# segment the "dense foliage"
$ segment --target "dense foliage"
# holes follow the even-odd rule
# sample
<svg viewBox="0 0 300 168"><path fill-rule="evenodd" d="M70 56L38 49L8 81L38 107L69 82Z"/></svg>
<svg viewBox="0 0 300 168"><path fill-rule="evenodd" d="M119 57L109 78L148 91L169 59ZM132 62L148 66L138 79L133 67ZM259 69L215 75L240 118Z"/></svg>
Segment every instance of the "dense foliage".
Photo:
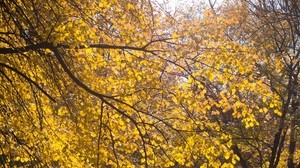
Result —
<svg viewBox="0 0 300 168"><path fill-rule="evenodd" d="M297 142L300 138L300 74L300 3L296 0L273 0L214 1L182 4L171 10L166 9L164 3L145 0L87 0L54 0L0 0L0 99L0 165L4 167L220 167L270 167L300 167L300 146Z"/></svg>

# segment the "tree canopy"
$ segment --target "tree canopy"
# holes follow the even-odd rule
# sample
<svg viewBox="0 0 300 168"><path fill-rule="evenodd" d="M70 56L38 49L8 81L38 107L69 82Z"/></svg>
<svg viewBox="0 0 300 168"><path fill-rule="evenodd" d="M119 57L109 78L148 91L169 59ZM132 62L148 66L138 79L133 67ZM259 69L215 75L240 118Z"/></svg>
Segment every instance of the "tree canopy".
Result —
<svg viewBox="0 0 300 168"><path fill-rule="evenodd" d="M293 168L300 167L300 120L300 4L298 0L249 0L235 1L231 0L182 3L170 11L164 2L145 0L112 0L108 1L82 0L27 0L0 0L0 7L0 109L0 165L4 167L218 167L226 168L237 167L286 167Z"/></svg>

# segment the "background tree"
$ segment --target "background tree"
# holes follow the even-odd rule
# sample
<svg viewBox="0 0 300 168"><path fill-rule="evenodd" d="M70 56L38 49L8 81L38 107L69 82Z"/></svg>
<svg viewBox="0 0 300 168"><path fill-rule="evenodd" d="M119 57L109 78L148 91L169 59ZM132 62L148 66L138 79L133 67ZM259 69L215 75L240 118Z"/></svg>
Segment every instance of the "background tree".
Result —
<svg viewBox="0 0 300 168"><path fill-rule="evenodd" d="M255 61L255 67L256 75L253 77L264 79L263 82L269 89L269 93L261 97L256 98L261 107L266 107L266 115L259 117L257 116L260 126L253 132L249 130L238 136L242 141L236 141L239 143L244 143L247 147L241 144L244 151L242 155L246 158L240 160L248 160L247 165L251 167L263 166L274 167L296 167L299 163L299 145L296 144L296 140L299 139L299 127L298 125L299 113L299 80L299 2L295 1L242 1L239 5L228 3L229 5L224 9L222 14L229 18L238 14L240 15L239 21L235 24L229 26L226 32L228 38L250 48L255 49L258 56ZM261 161L256 162L257 158L249 159L249 153L253 154L255 150ZM248 147L251 147L250 152L246 152ZM256 140L251 140L254 136Z"/></svg>

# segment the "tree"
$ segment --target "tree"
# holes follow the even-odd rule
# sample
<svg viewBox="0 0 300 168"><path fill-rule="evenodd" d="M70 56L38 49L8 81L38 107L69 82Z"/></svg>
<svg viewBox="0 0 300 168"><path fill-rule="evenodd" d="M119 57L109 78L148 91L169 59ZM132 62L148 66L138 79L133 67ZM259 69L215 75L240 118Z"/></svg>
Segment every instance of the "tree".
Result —
<svg viewBox="0 0 300 168"><path fill-rule="evenodd" d="M141 0L123 1L20 1L0 1L1 16L0 37L1 110L0 141L0 163L5 167L25 166L30 167L130 167L138 166L153 167L232 167L237 166L248 167L267 166L272 167L288 165L294 168L298 161L296 140L297 136L297 99L298 90L296 84L299 72L299 59L294 60L289 67L285 64L291 51L280 52L282 57L271 55L277 52L277 38L275 26L285 25L285 20L281 23L270 22L272 12L264 11L262 19L255 2L245 2L237 4L225 3L217 8L212 2L207 8L204 3L198 8L183 8L171 14L164 10L159 3ZM292 32L286 34L284 44L287 50L290 44L299 44L291 39L298 39L298 34ZM284 144L288 144L290 149L286 157ZM291 20L287 26L292 26L295 20ZM286 135L290 135L289 142L285 140ZM264 140L264 136L275 140ZM264 28L256 30L256 25ZM288 67L295 68L292 73ZM287 27L281 27L283 32Z"/></svg>
<svg viewBox="0 0 300 168"><path fill-rule="evenodd" d="M127 165L134 152L143 151L144 158L147 162L144 118L153 116L138 109L133 105L145 103L139 97L148 93L148 97L155 93L149 93L153 90L160 90L156 84L158 75L154 68L143 71L142 60L145 65L159 69L161 62L151 61L154 50L150 50L150 45L155 42L167 41L154 32L154 18L155 14L147 1L140 4L134 1L130 2L101 2L91 1L91 3L57 1L53 2L31 1L29 3L13 1L2 1L1 6L2 13L1 20L1 71L3 83L2 91L4 99L1 103L3 108L1 129L3 144L1 144L3 165L28 165L35 166L76 165L80 167L106 165ZM129 135L123 136L124 130L133 132ZM144 17L151 11L152 17ZM134 156L140 163L139 157ZM134 68L140 64L139 69ZM127 145L121 144L127 141ZM147 78L143 77L147 74Z"/></svg>
<svg viewBox="0 0 300 168"><path fill-rule="evenodd" d="M295 1L280 1L276 2L270 1L263 1L259 3L249 3L252 8L252 12L255 17L259 17L259 23L264 24L269 31L269 32L265 38L270 40L272 46L262 49L265 52L268 62L277 58L277 64L281 64L279 68L272 64L265 66L263 65L259 67L264 75L269 79L270 89L280 97L282 104L282 114L278 119L278 126L275 130L274 141L272 145L272 151L270 159L270 167L276 167L281 164L287 165L289 167L293 167L300 166L298 155L299 149L299 143L297 146L296 142L299 137L297 132L299 128L298 122L299 118L299 40L299 34L300 36L299 27L299 2ZM262 29L260 31L264 33L266 31ZM287 158L281 156L285 154ZM272 72L272 69L277 70Z"/></svg>
<svg viewBox="0 0 300 168"><path fill-rule="evenodd" d="M230 18L235 12L242 14L239 23L235 25L231 25L228 30L228 38L234 41L237 41L244 45L254 49L259 56L256 61L255 65L257 73L256 78L264 78L264 82L270 91L269 96L263 97L261 105L265 106L268 112L264 118L260 118L261 129L255 129L255 133L248 134L243 134L244 141L249 145L253 146L253 150L257 151L260 159L260 163L253 164L257 159L252 160L246 159L252 167L264 166L273 167L297 167L299 164L299 143L297 146L296 142L299 138L298 133L299 103L299 72L299 22L298 18L299 14L299 3L296 1L244 1L238 5L233 5L235 9L234 11L231 6L225 11ZM244 139L257 137L256 143ZM247 150L244 148L244 157L246 157ZM267 140L263 140L262 137L268 137Z"/></svg>

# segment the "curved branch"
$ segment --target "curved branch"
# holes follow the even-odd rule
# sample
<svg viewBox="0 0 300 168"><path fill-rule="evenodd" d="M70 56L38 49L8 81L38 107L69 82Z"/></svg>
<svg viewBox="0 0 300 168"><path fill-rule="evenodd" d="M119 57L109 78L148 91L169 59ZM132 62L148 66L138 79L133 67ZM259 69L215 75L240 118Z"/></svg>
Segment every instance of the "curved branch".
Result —
<svg viewBox="0 0 300 168"><path fill-rule="evenodd" d="M49 43L49 49L52 50L59 63L62 67L63 69L67 74L75 83L77 85L82 88L89 93L103 100L103 98L112 98L111 96L107 96L99 93L91 89L86 85L79 80L71 71L66 64L61 55L56 47L50 45Z"/></svg>
<svg viewBox="0 0 300 168"><path fill-rule="evenodd" d="M16 73L21 76L29 82L33 84L36 87L45 95L53 102L56 102L54 98L51 96L41 87L34 81L23 73L18 70L15 68L3 63L0 63L0 66L8 69Z"/></svg>
<svg viewBox="0 0 300 168"><path fill-rule="evenodd" d="M140 47L128 46L124 45L120 45L102 44L92 44L88 46L80 45L81 46L76 46L75 49L84 49L91 48L108 49L112 49L131 50L147 52L153 52L153 50L147 50L146 48L153 43L158 42L165 41L169 39L158 39L160 40L155 40L150 42L144 46ZM41 42L41 43L30 45L24 47L8 48L4 47L0 48L0 54L10 54L27 52L31 50L45 49L49 49L54 47L53 46L51 43L47 42ZM57 44L57 48L72 49L74 48L69 45L63 44Z"/></svg>
<svg viewBox="0 0 300 168"><path fill-rule="evenodd" d="M104 95L97 92L91 89L86 85L79 80L70 70L63 59L61 54L59 53L58 49L51 44L48 45L50 45L49 49L52 50L59 63L60 63L63 69L68 75L76 84L87 92L97 97L104 103L111 107L114 110L120 114L127 118L134 124L138 131L142 141L144 154L145 154L145 167L148 167L147 158L148 158L146 148L146 143L141 130L138 125L137 121L136 121L130 116L123 111L116 107L104 98L106 98L114 100L117 100L113 98L114 97Z"/></svg>

